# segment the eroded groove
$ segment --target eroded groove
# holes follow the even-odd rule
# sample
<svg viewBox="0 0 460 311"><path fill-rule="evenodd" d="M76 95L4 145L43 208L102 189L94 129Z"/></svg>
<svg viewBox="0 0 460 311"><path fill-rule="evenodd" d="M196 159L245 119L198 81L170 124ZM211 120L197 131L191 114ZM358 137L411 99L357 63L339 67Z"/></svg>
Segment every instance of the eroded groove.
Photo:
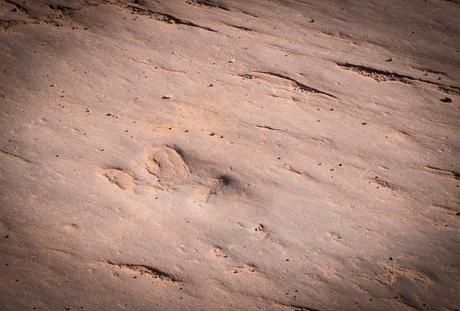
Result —
<svg viewBox="0 0 460 311"><path fill-rule="evenodd" d="M307 55L291 48L286 47L271 43L264 43L263 45L275 50L280 51L284 53L288 53L303 56Z"/></svg>
<svg viewBox="0 0 460 311"><path fill-rule="evenodd" d="M279 302L276 302L278 305L292 309L294 311L320 311L322 310L318 309L310 307L293 304L287 304Z"/></svg>
<svg viewBox="0 0 460 311"><path fill-rule="evenodd" d="M443 205L433 204L432 207L434 209L441 212L444 212L451 215L460 216L460 211L459 211L454 208L447 206Z"/></svg>
<svg viewBox="0 0 460 311"><path fill-rule="evenodd" d="M278 131L285 132L285 131L281 129L275 128L265 125L256 125L256 127L265 129L273 131Z"/></svg>
<svg viewBox="0 0 460 311"><path fill-rule="evenodd" d="M25 22L14 20L0 20L0 30L5 31L6 31L17 26L21 24L25 24Z"/></svg>
<svg viewBox="0 0 460 311"><path fill-rule="evenodd" d="M267 75L275 77L292 82L294 85L296 90L298 90L301 92L306 92L316 94L320 94L325 95L329 97L337 99L337 97L329 93L320 90L309 86L302 83L294 79L284 75L277 73L272 72L256 71L256 73Z"/></svg>
<svg viewBox="0 0 460 311"><path fill-rule="evenodd" d="M340 67L346 70L355 72L363 76L369 77L379 82L386 81L399 81L405 83L410 83L411 80L416 80L415 78L405 75L400 74L395 72L386 71L373 68L361 65L357 65L348 63L343 63L337 62L336 64Z"/></svg>
<svg viewBox="0 0 460 311"><path fill-rule="evenodd" d="M438 88L441 91L447 94L453 94L460 95L460 87L451 86L439 85Z"/></svg>
<svg viewBox="0 0 460 311"><path fill-rule="evenodd" d="M77 8L73 8L73 7L56 4L50 4L49 7L54 10L60 12L62 15L67 16L65 15L70 15L74 12L78 10Z"/></svg>
<svg viewBox="0 0 460 311"><path fill-rule="evenodd" d="M252 29L247 27L231 24L224 24L227 26L243 31L250 32L255 31Z"/></svg>
<svg viewBox="0 0 460 311"><path fill-rule="evenodd" d="M351 71L366 77L372 78L378 82L387 81L397 81L408 84L411 84L412 81L416 82L420 82L424 83L438 86L439 90L447 93L451 92L456 94L460 94L460 87L439 83L425 79L417 78L407 75L389 71L374 68L362 65L359 65L348 63L335 62L338 66L346 70Z"/></svg>
<svg viewBox="0 0 460 311"><path fill-rule="evenodd" d="M289 171L294 173L298 175L303 175L303 173L297 169L296 169L289 165L285 165L286 169Z"/></svg>
<svg viewBox="0 0 460 311"><path fill-rule="evenodd" d="M221 9L226 11L230 11L230 9L218 3L218 1L206 0L187 0L186 3L189 4L197 6L199 6L211 8L216 8Z"/></svg>
<svg viewBox="0 0 460 311"><path fill-rule="evenodd" d="M397 186L380 178L377 175L372 181L382 187L385 188L389 189L393 191L397 190L398 188Z"/></svg>
<svg viewBox="0 0 460 311"><path fill-rule="evenodd" d="M426 166L426 169L431 172L440 175L449 176L455 178L456 180L460 180L460 173L455 171L452 171L435 167L431 166Z"/></svg>
<svg viewBox="0 0 460 311"><path fill-rule="evenodd" d="M15 1L11 0L6 0L6 2L12 5L18 10L29 17L32 18L31 14L27 8L21 4Z"/></svg>
<svg viewBox="0 0 460 311"><path fill-rule="evenodd" d="M217 31L206 26L202 26L194 23L190 21L179 18L172 15L160 12L145 8L136 4L128 3L129 4L120 5L124 8L129 10L133 14L149 16L159 21L171 24L175 24L198 28L208 31L213 32L217 32Z"/></svg>
<svg viewBox="0 0 460 311"><path fill-rule="evenodd" d="M23 162L30 163L28 164L32 163L32 161L23 157L19 155L8 152L4 150L0 149L0 153L6 155L7 157L23 161Z"/></svg>
<svg viewBox="0 0 460 311"><path fill-rule="evenodd" d="M134 272L136 272L142 275L147 275L153 278L171 282L184 282L171 274L160 270L154 267L148 265L140 264L121 263L117 263L110 261L106 261L106 263L112 266L115 266L122 269L128 269Z"/></svg>
<svg viewBox="0 0 460 311"><path fill-rule="evenodd" d="M255 18L258 18L259 16L253 13L247 11L241 10L240 13L241 13L248 16Z"/></svg>
<svg viewBox="0 0 460 311"><path fill-rule="evenodd" d="M182 70L165 67L161 65L152 63L149 59L145 60L133 58L130 59L130 60L137 63L147 65L154 67L154 69L159 70L175 73L179 73L183 74L188 72Z"/></svg>
<svg viewBox="0 0 460 311"><path fill-rule="evenodd" d="M353 41L351 42L355 43L354 40L355 42L354 38L342 32L338 31L334 33L325 31L322 31L321 33L334 38L338 38L344 40Z"/></svg>
<svg viewBox="0 0 460 311"><path fill-rule="evenodd" d="M83 8L83 7L70 3L67 5L61 5L52 3L48 5L49 9L53 10L58 15L37 15L26 7L26 1L6 0L6 2L14 6L14 10L21 12L21 13L31 21L6 21L10 23L1 23L0 29L10 28L18 25L25 24L39 24L43 23L58 27L62 27L64 18L71 16L74 12L79 10ZM71 29L77 29L74 25Z"/></svg>
<svg viewBox="0 0 460 311"><path fill-rule="evenodd" d="M249 79L251 80L257 78L253 75L247 74L240 74L236 75L244 79Z"/></svg>
<svg viewBox="0 0 460 311"><path fill-rule="evenodd" d="M441 76L450 77L447 74L441 71L431 69L422 67L414 66L410 66L413 68L417 70L425 73L434 74L443 75Z"/></svg>

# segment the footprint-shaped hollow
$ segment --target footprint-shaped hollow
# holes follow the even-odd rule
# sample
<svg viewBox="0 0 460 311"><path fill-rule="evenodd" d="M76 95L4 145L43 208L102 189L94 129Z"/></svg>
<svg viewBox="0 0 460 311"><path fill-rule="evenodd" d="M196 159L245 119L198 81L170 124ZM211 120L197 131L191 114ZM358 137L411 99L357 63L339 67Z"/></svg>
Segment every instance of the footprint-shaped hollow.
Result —
<svg viewBox="0 0 460 311"><path fill-rule="evenodd" d="M108 180L108 181L117 186L121 189L125 190L132 191L135 185L134 180L131 174L122 170L118 169L114 168L116 169L109 169L105 171L104 175Z"/></svg>
<svg viewBox="0 0 460 311"><path fill-rule="evenodd" d="M159 146L148 152L145 167L148 172L158 178L160 184L169 185L181 184L183 182L190 176L190 171L182 156L175 148L168 146Z"/></svg>

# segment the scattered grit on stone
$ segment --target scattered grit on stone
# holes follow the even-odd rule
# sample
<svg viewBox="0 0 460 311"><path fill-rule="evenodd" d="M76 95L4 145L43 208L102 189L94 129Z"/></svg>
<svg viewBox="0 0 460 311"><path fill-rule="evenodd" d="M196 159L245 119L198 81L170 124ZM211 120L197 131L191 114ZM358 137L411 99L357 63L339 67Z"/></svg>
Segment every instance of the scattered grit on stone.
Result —
<svg viewBox="0 0 460 311"><path fill-rule="evenodd" d="M460 231L460 6L456 1L222 0L75 0L0 0L0 311L35 310L456 310L460 305L459 285Z"/></svg>

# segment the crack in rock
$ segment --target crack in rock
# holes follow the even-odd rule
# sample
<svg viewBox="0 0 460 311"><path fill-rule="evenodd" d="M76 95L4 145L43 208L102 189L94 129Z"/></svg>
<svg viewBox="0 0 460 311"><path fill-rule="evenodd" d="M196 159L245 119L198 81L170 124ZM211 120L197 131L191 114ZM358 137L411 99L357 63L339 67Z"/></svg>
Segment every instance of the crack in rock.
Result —
<svg viewBox="0 0 460 311"><path fill-rule="evenodd" d="M452 177L457 180L460 180L460 172L454 171L449 170L436 167L432 166L426 166L426 170L432 173L433 173L444 176Z"/></svg>
<svg viewBox="0 0 460 311"><path fill-rule="evenodd" d="M362 65L358 65L349 63L335 62L338 66L346 70L351 71L363 76L371 78L378 82L389 81L396 81L404 83L409 84L414 81L428 84L438 86L439 90L449 94L451 92L455 94L460 94L460 87L451 85L447 85L424 79L413 77L408 75L402 74L395 72L378 69Z"/></svg>
<svg viewBox="0 0 460 311"><path fill-rule="evenodd" d="M169 273L160 270L160 269L153 267L149 265L140 264L122 263L117 263L110 261L103 262L121 269L128 269L134 272L136 272L142 275L147 275L155 279L159 279L165 281L177 283L175 282L184 282L173 275Z"/></svg>
<svg viewBox="0 0 460 311"><path fill-rule="evenodd" d="M198 28L208 31L213 32L218 32L213 29L206 26L202 26L187 20L176 17L172 15L152 10L141 6L134 3L119 3L119 6L125 9L127 9L133 14L141 15L150 16L154 18L159 21L171 24L175 24Z"/></svg>
<svg viewBox="0 0 460 311"><path fill-rule="evenodd" d="M275 128L274 128L270 126L264 125L256 125L256 127L269 130L274 131L287 132L281 129Z"/></svg>
<svg viewBox="0 0 460 311"><path fill-rule="evenodd" d="M278 73L270 72L259 71L255 71L255 72L260 74L267 75L292 82L294 84L295 90L297 90L301 92L306 92L316 94L320 94L325 95L332 98L336 99L338 98L334 95L309 86L302 83L292 78Z"/></svg>
<svg viewBox="0 0 460 311"><path fill-rule="evenodd" d="M230 11L230 9L218 3L220 1L216 0L187 0L186 3L192 5L196 6L200 6L210 8L216 8L221 9L226 11Z"/></svg>
<svg viewBox="0 0 460 311"><path fill-rule="evenodd" d="M0 150L0 154L3 154L7 156L8 157L15 159L20 160L27 163L32 163L32 161L23 157L19 155L8 152L1 149Z"/></svg>

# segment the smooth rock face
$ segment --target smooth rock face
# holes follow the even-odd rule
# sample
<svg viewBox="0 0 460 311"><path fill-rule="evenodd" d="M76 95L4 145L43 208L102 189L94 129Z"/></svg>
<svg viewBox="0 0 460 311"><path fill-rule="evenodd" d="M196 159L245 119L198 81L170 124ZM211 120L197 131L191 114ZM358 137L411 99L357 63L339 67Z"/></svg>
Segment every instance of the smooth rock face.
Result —
<svg viewBox="0 0 460 311"><path fill-rule="evenodd" d="M0 0L0 310L442 310L456 310L460 305L460 6L458 1L296 0L142 0Z"/></svg>

